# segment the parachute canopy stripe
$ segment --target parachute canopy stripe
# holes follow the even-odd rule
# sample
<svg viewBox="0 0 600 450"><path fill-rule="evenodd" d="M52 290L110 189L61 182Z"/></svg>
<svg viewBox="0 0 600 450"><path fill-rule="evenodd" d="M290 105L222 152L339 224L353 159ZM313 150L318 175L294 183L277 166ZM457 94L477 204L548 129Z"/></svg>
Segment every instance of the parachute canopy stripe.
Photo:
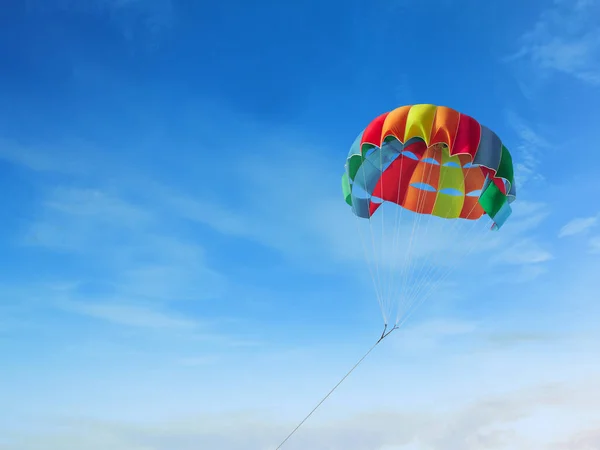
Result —
<svg viewBox="0 0 600 450"><path fill-rule="evenodd" d="M497 229L510 217L510 204L516 197L512 156L494 132L471 117L447 107L428 104L418 104L399 107L374 119L355 140L347 157L342 187L345 200L359 217L369 218L377 209L383 201L392 202L415 212L449 218L477 219L485 213L494 220ZM470 197L466 195L480 190L480 197ZM364 192L358 196L355 190L356 185ZM432 186L432 192L422 189L424 185Z"/></svg>

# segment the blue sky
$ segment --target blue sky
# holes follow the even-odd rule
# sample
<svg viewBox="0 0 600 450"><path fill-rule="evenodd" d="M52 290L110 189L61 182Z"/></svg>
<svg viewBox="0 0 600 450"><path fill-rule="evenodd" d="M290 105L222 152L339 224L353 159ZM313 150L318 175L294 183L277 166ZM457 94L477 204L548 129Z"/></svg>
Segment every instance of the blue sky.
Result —
<svg viewBox="0 0 600 450"><path fill-rule="evenodd" d="M470 270L454 276L396 333L390 336L285 447L290 449L399 450L499 449L589 449L600 445L597 281L600 259L600 172L595 163L597 118L600 112L600 32L593 19L600 13L598 0L509 2L375 0L371 2L199 2L167 0L8 0L0 17L0 199L3 205L0 226L0 400L7 415L0 421L0 450L99 450L273 449L377 337L383 324L351 213L344 203L339 185L346 154L356 135L377 115L406 103L444 104L474 117L497 132L515 157L518 194L513 217L485 249L464 259ZM435 232L422 248L453 259L457 247Z"/></svg>

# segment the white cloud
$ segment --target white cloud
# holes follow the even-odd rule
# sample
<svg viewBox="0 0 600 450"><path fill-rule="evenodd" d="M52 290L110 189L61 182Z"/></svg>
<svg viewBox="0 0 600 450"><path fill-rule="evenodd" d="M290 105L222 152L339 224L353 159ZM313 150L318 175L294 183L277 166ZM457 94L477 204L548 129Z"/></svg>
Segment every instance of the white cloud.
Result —
<svg viewBox="0 0 600 450"><path fill-rule="evenodd" d="M566 0L558 0L553 2L553 6L542 12L534 26L521 37L521 47L509 60L527 59L532 63L536 70L555 71L567 74L588 83L596 85L600 84L600 30L597 26L596 18L600 13L600 4L595 0L578 0L574 2Z"/></svg>
<svg viewBox="0 0 600 450"><path fill-rule="evenodd" d="M522 267L520 271L514 276L513 281L517 283L524 283L532 281L549 272L549 270L546 266L539 264L534 265L530 264ZM551 255L547 255L550 257L546 260L548 261L552 259Z"/></svg>
<svg viewBox="0 0 600 450"><path fill-rule="evenodd" d="M522 192L522 188L532 181L541 181L545 177L539 172L540 158L544 151L552 149L551 144L532 128L530 124L523 118L513 111L507 112L508 123L516 134L519 140L516 146L511 149L514 155L513 159L515 168L515 181L517 184L517 193Z"/></svg>
<svg viewBox="0 0 600 450"><path fill-rule="evenodd" d="M176 20L175 8L171 0L54 0L50 1L44 0L27 0L26 5L30 12L53 12L58 11L91 15L96 15L104 19L109 19L121 32L124 38L129 41L136 40L136 44L151 48L156 45L156 40L152 39L172 28ZM144 39L139 39L142 35Z"/></svg>
<svg viewBox="0 0 600 450"><path fill-rule="evenodd" d="M443 343L447 344L449 340L455 338L473 334L480 331L478 323L470 321L455 319L438 319L429 320L411 325L402 328L401 336L390 344L395 348L400 350L419 351L430 351Z"/></svg>
<svg viewBox="0 0 600 450"><path fill-rule="evenodd" d="M76 157L79 155L68 154L61 148L48 147L44 148L28 146L23 145L16 142L0 138L0 159L7 161L11 163L20 165L37 172L54 172L66 174L80 174L86 171L87 165Z"/></svg>
<svg viewBox="0 0 600 450"><path fill-rule="evenodd" d="M104 302L88 301L66 302L62 302L61 306L69 311L121 325L146 328L173 329L191 329L196 328L198 324L193 320L187 318L181 317L159 310L156 306L152 308L145 306L129 304L112 301Z"/></svg>
<svg viewBox="0 0 600 450"><path fill-rule="evenodd" d="M542 245L531 239L527 238L518 241L512 244L507 248L499 253L496 258L500 261L510 264L522 265L543 263L552 259L553 257L551 253L542 246Z"/></svg>
<svg viewBox="0 0 600 450"><path fill-rule="evenodd" d="M582 431L577 433L566 441L558 443L552 447L555 450L595 450L600 448L600 423L597 427Z"/></svg>
<svg viewBox="0 0 600 450"><path fill-rule="evenodd" d="M79 258L94 257L113 277L110 281L118 286L121 295L169 300L209 297L219 295L224 287L224 278L209 267L202 247L196 242L184 240L179 236L175 227L151 206L128 201L116 194L97 189L75 188L48 189L38 216L30 226L25 235L25 242L30 245L76 254Z"/></svg>
<svg viewBox="0 0 600 450"><path fill-rule="evenodd" d="M558 236L560 238L584 233L588 231L592 228L597 225L598 221L598 215L593 217L581 218L576 218L572 220L563 226L560 230Z"/></svg>
<svg viewBox="0 0 600 450"><path fill-rule="evenodd" d="M534 202L523 200L518 200L513 203L513 213L509 220L511 221L506 228L506 232L513 236L524 233L530 232L539 227L550 214L550 210L547 204L540 202Z"/></svg>
<svg viewBox="0 0 600 450"><path fill-rule="evenodd" d="M575 449L587 450L595 447L585 447L597 441L599 429L594 427L600 420L597 407L599 387L597 381L585 380L579 385L552 384L509 391L503 395L484 397L470 403L461 403L445 410L428 411L424 409L412 411L399 407L397 411L376 410L359 414L349 414L338 420L316 420L306 424L285 444L284 449L347 450L387 449L418 450L484 450ZM246 413L206 415L153 423L130 424L81 419L72 421L64 420L58 422L61 432L10 435L6 449L35 450L94 450L108 447L115 449L190 450L200 448L230 450L274 450L293 424L270 421L271 415L258 411Z"/></svg>
<svg viewBox="0 0 600 450"><path fill-rule="evenodd" d="M170 208L183 218L207 225L225 234L237 236L243 236L248 235L254 232L246 218L233 210L225 207L214 201L209 198L196 198L182 194L170 192L164 187L157 187L157 191L162 192L159 198L164 202L166 207Z"/></svg>
<svg viewBox="0 0 600 450"><path fill-rule="evenodd" d="M49 196L44 205L50 210L70 216L76 219L80 217L88 217L101 222L116 224L121 226L134 227L142 225L150 219L151 215L146 211L115 196L97 189L57 188L52 191Z"/></svg>
<svg viewBox="0 0 600 450"><path fill-rule="evenodd" d="M496 264L511 266L516 266L516 270L508 274L504 273L500 278L503 283L508 275L513 282L529 282L548 272L545 264L555 258L549 242L544 241L537 232L551 212L548 205L539 202L515 201L513 214L504 229L500 230L491 260Z"/></svg>
<svg viewBox="0 0 600 450"><path fill-rule="evenodd" d="M387 341L301 429L283 449L337 449L352 450L398 448L425 450L471 449L476 450L560 449L564 442L594 442L583 437L600 421L597 407L600 391L597 361L597 339L585 345L580 341L545 342L545 336L526 326L523 333L506 334L503 326L492 330L488 325L463 319L440 318L399 331L391 341ZM264 356L237 357L219 364L209 355L187 356L180 360L188 374L186 379L168 367L145 371L137 382L145 381L144 397L134 381L117 377L113 381L134 394L118 396L107 386L102 389L102 397L111 393L115 398L110 402L94 399L90 391L77 390L73 397L87 406L75 413L66 409L57 410L48 404L43 416L34 421L30 413L23 418L28 427L25 433L1 433L8 448L58 450L95 450L102 444L111 448L170 449L220 448L224 450L273 449L323 394L323 390L335 383L350 361L340 364L339 354L347 355L349 348L356 352L356 345L318 343L319 349L304 353L291 351L287 358L271 359ZM507 305L498 305L499 311L493 321L518 317L502 313ZM494 340L512 344L499 350L485 344ZM524 354L514 349L524 343L537 346ZM47 433L36 426L41 422L43 427L53 426L58 432ZM569 289L565 301L572 302L571 296L583 297ZM456 346L456 342L469 339L472 346ZM119 419L127 407L132 420ZM78 421L70 421L64 412L79 416ZM579 286L584 290L589 289L589 276L585 274L588 284ZM171 377L156 377L163 370ZM202 376L211 377L208 387ZM189 345L184 353L192 355ZM211 364L210 375L205 364ZM212 408L220 411L206 414Z"/></svg>
<svg viewBox="0 0 600 450"><path fill-rule="evenodd" d="M0 297L5 300L0 310L0 347L8 342L16 349L25 342L44 342L44 346L52 347L55 358L67 355L69 359L103 361L112 364L124 357L131 363L149 361L150 366L159 363L185 365L191 367L202 359L208 362L218 356L225 356L226 352L241 348L258 348L264 346L261 336L252 327L251 321L212 312L204 314L201 304L197 313L191 314L188 308L181 308L181 304L133 295L124 295L117 283L112 292L108 287L99 292L102 282L88 288L90 283L83 282L61 285L30 284L27 288L16 288L11 285L0 286ZM43 364L37 351L32 351L28 357Z"/></svg>
<svg viewBox="0 0 600 450"><path fill-rule="evenodd" d="M347 239L343 246L339 243L343 237L351 238L354 223L350 222L350 234L345 226L352 218L345 207L338 181L330 160L322 156L320 149L302 149L299 154L314 153L310 159L298 158L292 150L281 150L279 143L273 144L267 142L260 145L265 153L276 152L277 158L266 158L242 157L231 163L222 174L215 168L214 175L224 179L234 176L241 187L235 187L235 195L225 195L218 193L227 188L225 183L217 186L212 190L203 190L202 195L194 195L156 184L146 192L160 202L162 208L170 214L208 226L225 235L244 237L277 250L294 262L309 261L318 269L324 267L322 260L327 251L331 257L331 249L354 249ZM340 172L343 168L343 159L339 164Z"/></svg>
<svg viewBox="0 0 600 450"><path fill-rule="evenodd" d="M67 326L60 332L74 336L81 336L81 346L88 341L87 335L81 335L77 323L88 325L109 342L122 333L128 336L167 336L169 343L178 336L184 342L209 342L217 348L224 346L237 346L249 340L256 342L256 337L245 336L239 323L235 330L227 326L233 312L220 308L203 306L203 302L221 298L229 287L227 277L212 268L202 246L190 238L184 239L173 221L149 205L127 199L114 190L109 191L97 188L59 187L45 190L37 212L25 233L28 251L46 256L49 252L56 253L66 264L52 268L51 277L45 272L32 271L25 278L30 288L24 293L12 286L3 287L0 292L7 308L13 305L12 310L7 312L5 326L10 328L9 336L46 336L51 328ZM197 304L190 315L188 303ZM60 333L56 333L57 345L60 346Z"/></svg>
<svg viewBox="0 0 600 450"><path fill-rule="evenodd" d="M44 193L45 197L40 206L39 214L28 230L25 237L26 242L33 245L84 253L105 251L107 245L113 244L118 234L125 231L133 235L141 227L147 226L152 217L149 213L111 194L94 189L64 188L49 189Z"/></svg>

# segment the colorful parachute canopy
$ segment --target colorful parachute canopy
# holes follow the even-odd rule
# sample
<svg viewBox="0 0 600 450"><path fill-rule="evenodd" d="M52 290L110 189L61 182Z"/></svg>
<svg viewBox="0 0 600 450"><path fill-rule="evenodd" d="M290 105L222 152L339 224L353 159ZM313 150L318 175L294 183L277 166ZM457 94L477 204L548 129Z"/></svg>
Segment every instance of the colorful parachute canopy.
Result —
<svg viewBox="0 0 600 450"><path fill-rule="evenodd" d="M359 218L370 218L384 201L395 203L413 212L451 219L461 219L475 220L486 214L494 221L493 228L499 229L511 214L510 204L516 197L512 156L495 133L472 118L447 107L428 104L419 104L410 106L403 106L382 115L373 120L356 139L347 157L342 183L344 198Z"/></svg>
<svg viewBox="0 0 600 450"><path fill-rule="evenodd" d="M407 319L417 306L457 268L459 273L449 283L459 284L460 275L468 278L463 281L469 283L480 262L467 271L465 257L473 252L483 252L498 241L489 238L490 228L496 230L503 226L511 213L511 206L516 194L511 154L495 133L472 118L447 107L424 104L400 107L373 120L356 139L347 157L342 183L344 197L357 219L357 226L386 327L391 316L396 315L396 324Z"/></svg>

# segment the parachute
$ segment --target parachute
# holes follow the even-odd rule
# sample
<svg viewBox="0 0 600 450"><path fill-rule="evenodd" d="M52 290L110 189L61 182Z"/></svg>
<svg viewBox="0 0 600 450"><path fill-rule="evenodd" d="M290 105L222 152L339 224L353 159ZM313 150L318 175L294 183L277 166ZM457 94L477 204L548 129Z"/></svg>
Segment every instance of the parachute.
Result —
<svg viewBox="0 0 600 450"><path fill-rule="evenodd" d="M287 441L375 348L383 339L403 324L423 301L457 268L465 273L464 258L474 249L485 249L493 239L486 239L492 230L500 230L511 214L511 203L517 198L511 154L495 133L469 116L447 107L428 104L418 104L399 107L374 119L357 137L348 154L342 179L342 192L355 217L384 321L384 331L375 343L276 448L281 448ZM395 323L389 322L395 314Z"/></svg>
<svg viewBox="0 0 600 450"><path fill-rule="evenodd" d="M403 323L421 303L457 269L462 269L463 258L474 249L484 248L488 232L501 229L511 214L511 204L516 198L512 155L494 132L471 117L444 106L417 104L399 107L376 118L358 135L347 156L342 181L343 197L358 220L357 225L384 322L385 331L395 316L394 329Z"/></svg>

